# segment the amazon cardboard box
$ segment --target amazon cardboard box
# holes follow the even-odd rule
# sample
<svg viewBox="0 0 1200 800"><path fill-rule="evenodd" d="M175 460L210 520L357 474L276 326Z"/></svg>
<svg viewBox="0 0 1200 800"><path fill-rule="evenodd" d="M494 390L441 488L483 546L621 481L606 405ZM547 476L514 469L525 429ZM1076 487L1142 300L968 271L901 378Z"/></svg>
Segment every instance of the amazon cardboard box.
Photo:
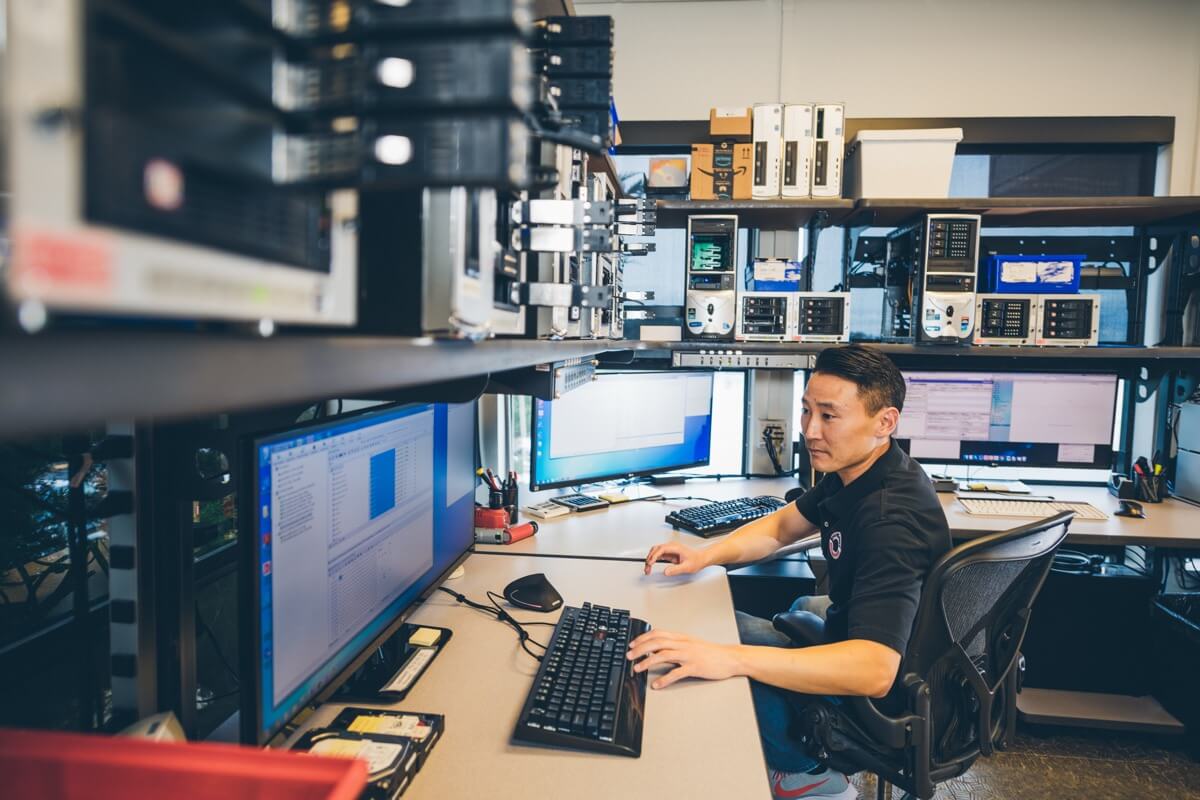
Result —
<svg viewBox="0 0 1200 800"><path fill-rule="evenodd" d="M692 145L691 156L691 200L750 199L752 190L752 145L748 143L738 143L725 141L714 144L701 143Z"/></svg>
<svg viewBox="0 0 1200 800"><path fill-rule="evenodd" d="M741 107L735 108L710 108L710 136L715 138L722 137L744 137L748 140L752 133L752 112L750 108Z"/></svg>

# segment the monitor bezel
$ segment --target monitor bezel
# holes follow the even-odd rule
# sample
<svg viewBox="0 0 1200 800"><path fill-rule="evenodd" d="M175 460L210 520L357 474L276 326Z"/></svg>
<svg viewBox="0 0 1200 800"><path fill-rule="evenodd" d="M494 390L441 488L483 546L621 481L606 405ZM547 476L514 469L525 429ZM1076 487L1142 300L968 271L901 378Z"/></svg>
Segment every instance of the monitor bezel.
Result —
<svg viewBox="0 0 1200 800"><path fill-rule="evenodd" d="M239 534L239 604L250 602L248 614L244 605L239 627L239 663L241 672L240 721L240 740L243 744L266 745L286 738L289 725L307 708L316 706L328 700L370 657L374 651L395 634L416 609L475 551L473 535L468 540L468 545L439 573L365 646L310 699L301 704L270 733L264 731L261 699L263 692L260 657L261 617L261 585L258 579L258 527L255 523L253 542ZM257 449L260 441L291 432L301 432L368 416L380 416L399 409L440 404L433 402L404 402L375 406L242 437L240 442L243 471L239 488L238 512L239 520L254 519L260 503L257 468ZM478 463L478 403L472 399L476 431L473 439L475 450L474 463ZM444 405L460 405L460 403L440 403Z"/></svg>
<svg viewBox="0 0 1200 800"><path fill-rule="evenodd" d="M628 471L586 477L580 480L540 482L537 475L536 442L537 428L537 404L540 400L534 397L530 410L530 479L529 486L531 491L539 491L648 476L676 470L707 466L711 463L712 451L712 430L713 408L715 400L715 373L710 370L688 369L674 369L670 370L610 370L596 372L598 378L616 375L634 375L657 374L680 375L687 374L708 375L712 381L712 390L710 391L708 415L710 426L708 457L698 461L646 470Z"/></svg>
<svg viewBox="0 0 1200 800"><path fill-rule="evenodd" d="M973 367L901 369L902 376L909 373L982 374L1049 375L1065 376L1112 377L1114 381L1112 424L1115 425L1121 411L1123 399L1121 381L1125 376L1112 370L1083 371L1078 369L1008 369L971 365ZM1013 469L1058 469L1109 470L1112 466L1112 460L1120 451L1120 447L1113 447L1111 440L1112 431L1110 426L1109 440L1104 446L1107 450L1107 457L1094 455L1092 462L1007 463L966 460L960 456L956 459L919 457L913 457L918 463L979 468L999 467ZM901 443L911 443L912 440L893 435L897 443L906 453L910 453L910 446Z"/></svg>

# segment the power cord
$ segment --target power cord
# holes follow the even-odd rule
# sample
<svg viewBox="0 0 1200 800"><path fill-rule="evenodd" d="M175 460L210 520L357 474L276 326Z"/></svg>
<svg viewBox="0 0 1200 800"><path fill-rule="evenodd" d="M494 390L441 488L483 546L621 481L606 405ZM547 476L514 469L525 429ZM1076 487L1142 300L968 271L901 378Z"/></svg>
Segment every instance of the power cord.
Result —
<svg viewBox="0 0 1200 800"><path fill-rule="evenodd" d="M522 622L515 619L496 602L496 598L501 597L490 590L486 593L491 604L490 606L470 600L464 595L444 587L438 586L439 590L451 596L458 602L480 611L494 615L498 620L507 624L517 632L521 648L538 662L542 661L543 655L535 652L529 648L529 644L533 644L545 651L546 646L532 638L523 625L543 625L552 626L556 623L544 622Z"/></svg>

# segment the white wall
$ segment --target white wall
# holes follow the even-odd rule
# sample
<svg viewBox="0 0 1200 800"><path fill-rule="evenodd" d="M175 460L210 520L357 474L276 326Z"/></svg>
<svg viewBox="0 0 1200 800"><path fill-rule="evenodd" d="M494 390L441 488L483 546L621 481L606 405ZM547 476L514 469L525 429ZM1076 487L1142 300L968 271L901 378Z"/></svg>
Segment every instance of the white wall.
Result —
<svg viewBox="0 0 1200 800"><path fill-rule="evenodd" d="M612 14L616 24L615 94L619 113L624 120L706 119L709 107L774 101L841 100L851 117L1164 115L1176 117L1175 145L1168 153L1170 194L1200 193L1200 0L725 0L593 2L574 0L579 14Z"/></svg>

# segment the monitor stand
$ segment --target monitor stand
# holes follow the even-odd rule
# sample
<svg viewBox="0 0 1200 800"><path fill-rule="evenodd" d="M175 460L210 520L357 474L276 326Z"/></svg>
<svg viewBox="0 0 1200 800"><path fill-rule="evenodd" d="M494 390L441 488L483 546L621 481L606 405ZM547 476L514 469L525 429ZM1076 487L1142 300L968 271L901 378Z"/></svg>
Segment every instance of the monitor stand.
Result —
<svg viewBox="0 0 1200 800"><path fill-rule="evenodd" d="M329 701L343 702L356 699L369 702L378 702L382 698L390 701L403 699L453 635L451 629L405 623L392 636L385 640L333 695ZM437 632L435 641L430 645L422 636L431 637L430 631Z"/></svg>
<svg viewBox="0 0 1200 800"><path fill-rule="evenodd" d="M619 488L607 489L596 496L613 504L637 500L655 500L664 497L662 492L647 486L636 484L631 484Z"/></svg>

